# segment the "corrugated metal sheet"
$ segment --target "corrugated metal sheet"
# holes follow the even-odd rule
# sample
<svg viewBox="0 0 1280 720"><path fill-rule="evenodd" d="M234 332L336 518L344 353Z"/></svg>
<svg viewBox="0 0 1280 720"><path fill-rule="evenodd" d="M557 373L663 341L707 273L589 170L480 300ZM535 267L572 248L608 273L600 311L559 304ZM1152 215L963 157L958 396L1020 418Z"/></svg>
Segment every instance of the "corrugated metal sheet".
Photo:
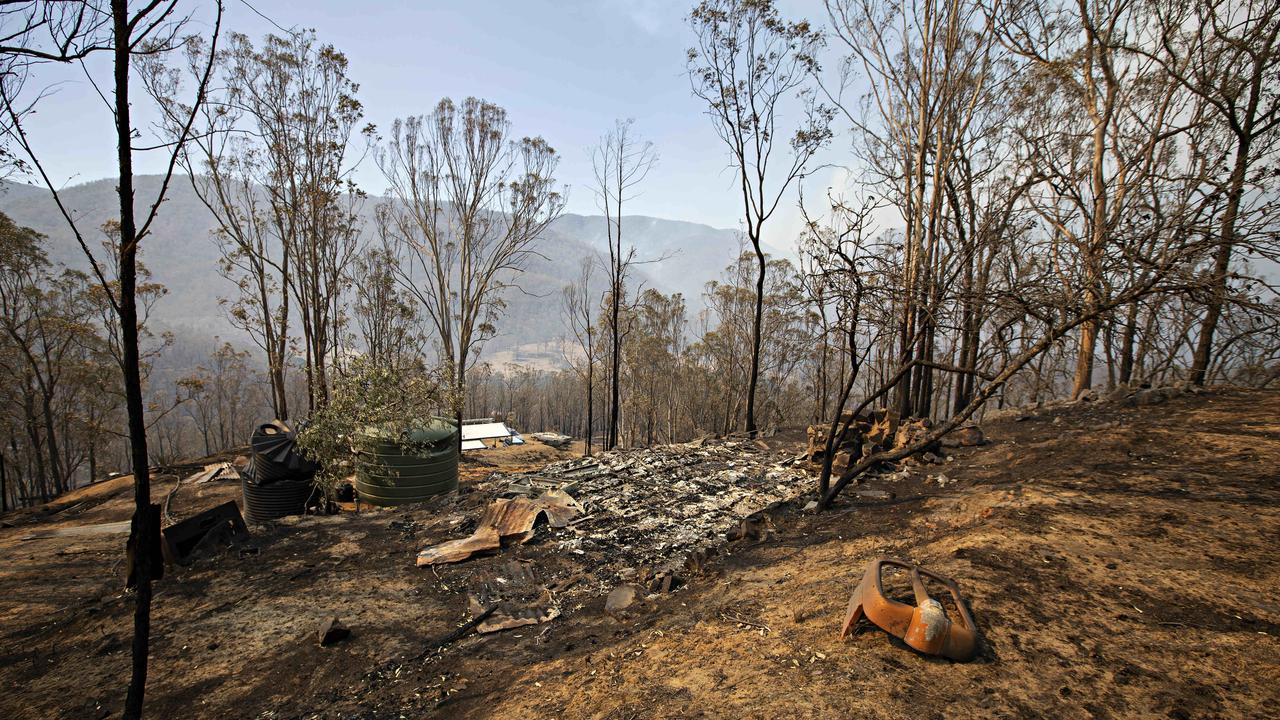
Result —
<svg viewBox="0 0 1280 720"><path fill-rule="evenodd" d="M479 440L511 437L513 433L504 423L496 422L492 423L481 423L462 426L462 438L464 442L470 440Z"/></svg>
<svg viewBox="0 0 1280 720"><path fill-rule="evenodd" d="M564 528L570 520L581 513L581 506L568 494L555 490L547 492L535 499L523 498L499 498L489 505L481 517L473 534L465 539L449 541L425 549L417 555L417 565L421 566L462 561L475 553L498 549L506 544L523 543L534 535L534 526L541 515L551 527Z"/></svg>
<svg viewBox="0 0 1280 720"><path fill-rule="evenodd" d="M481 450L487 447L481 440L463 440L461 444L461 451L477 450Z"/></svg>

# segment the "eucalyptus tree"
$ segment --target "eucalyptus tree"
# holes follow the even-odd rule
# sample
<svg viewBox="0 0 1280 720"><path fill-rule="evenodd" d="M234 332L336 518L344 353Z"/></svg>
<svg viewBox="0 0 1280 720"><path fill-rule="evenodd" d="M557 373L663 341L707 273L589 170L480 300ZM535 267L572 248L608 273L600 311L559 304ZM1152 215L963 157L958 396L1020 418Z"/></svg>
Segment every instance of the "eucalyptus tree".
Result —
<svg viewBox="0 0 1280 720"><path fill-rule="evenodd" d="M112 0L108 3L31 3L41 21L34 32L18 35L17 45L3 48L4 64L16 58L26 74L44 69L28 62L71 62L98 52L112 57L110 77L97 79L96 86L110 89L109 109L116 142L119 239L114 288L107 280L99 254L93 251L75 218L62 201L57 184L48 174L26 128L28 112L39 100L23 94L23 83L0 82L0 105L7 122L3 131L50 191L55 203L104 290L120 325L123 385L125 389L135 501L128 551L130 566L128 585L136 591L131 676L123 714L127 718L141 718L147 670L153 580L163 574L163 562L159 552L159 507L150 503L150 473L139 347L139 313L136 291L138 255L164 200L195 119L194 109L179 122L180 131L168 141L154 146L138 140L130 94L130 79L140 58L158 58L189 45L184 35L193 11L185 11L178 0L159 0L131 9L127 0ZM134 192L134 155L149 148L166 153L161 189L153 203L139 213ZM210 33L210 59L198 73L191 108L204 105L222 20L222 3L218 2Z"/></svg>
<svg viewBox="0 0 1280 720"><path fill-rule="evenodd" d="M1233 260L1241 251L1275 260L1280 254L1272 223L1265 213L1274 190L1264 184L1274 178L1270 168L1280 144L1280 2L1265 0L1254 2L1229 2L1225 0L1175 1L1163 0L1153 3L1159 42L1134 49L1160 63L1161 70L1188 92L1200 99L1213 122L1214 140L1227 148L1228 154L1221 166L1227 173L1217 178L1213 188L1222 201L1216 209L1216 243L1209 268L1213 285L1198 332L1190 370L1190 381L1203 385L1214 358L1215 334L1228 304L1248 299L1239 282L1233 291Z"/></svg>
<svg viewBox="0 0 1280 720"><path fill-rule="evenodd" d="M920 360L896 389L898 411L905 415L926 415L948 409L934 407L935 384L931 360L947 353L970 365L975 359L983 318L986 290L1003 208L1015 182L1002 162L1010 153L1005 132L1009 67L991 33L991 21L978 1L895 3L878 0L828 0L826 5L835 36L845 54L839 67L838 89L826 94L852 127L852 155L866 170L864 184L899 214L902 226L900 290L894 297L898 364ZM970 392L963 378L956 387L956 403ZM946 325L960 326L956 337L945 336ZM857 98L844 97L851 88L866 88Z"/></svg>
<svg viewBox="0 0 1280 720"><path fill-rule="evenodd" d="M536 244L552 221L561 214L566 200L554 177L560 156L542 137L513 138L506 111L496 104L470 97L458 105L446 98L430 114L395 120L388 140L377 148L374 157L388 184L388 199L377 212L380 233L389 240L399 260L393 265L399 283L416 298L433 327L438 353L453 375L456 418L461 421L467 373L482 344L496 332L496 323L504 306L503 293L519 287L518 275L537 253Z"/></svg>
<svg viewBox="0 0 1280 720"><path fill-rule="evenodd" d="M1128 244L1131 220L1147 205L1146 181L1159 173L1182 134L1177 122L1183 97L1175 84L1153 59L1131 50L1154 19L1149 5L1135 0L1085 0L1056 3L1013 2L996 5L995 26L1003 44L1027 63L1022 70L1029 122L1022 135L1027 158L1041 171L1041 181L1029 195L1030 203L1049 231L1067 239L1059 262L1064 281L1079 289L1084 314L1092 318L1080 324L1072 393L1076 397L1091 386L1099 333L1107 318L1090 310L1105 303L1116 265L1126 266L1132 260ZM1044 107L1060 108L1055 112L1045 112Z"/></svg>
<svg viewBox="0 0 1280 720"><path fill-rule="evenodd" d="M683 361L682 355L686 313L683 297L678 293L667 295L650 287L641 293L633 311L635 331L627 349L628 360L626 366L628 394L628 434L631 445L651 446L660 442L675 442L678 405Z"/></svg>
<svg viewBox="0 0 1280 720"><path fill-rule="evenodd" d="M357 257L354 270L355 300L351 308L351 314L365 352L373 366L392 371L396 371L421 359L425 346L420 309L416 299L399 285L393 268L397 261L393 252L385 245L368 248Z"/></svg>
<svg viewBox="0 0 1280 720"><path fill-rule="evenodd" d="M635 196L638 187L657 163L658 153L651 142L641 140L632 133L633 120L616 120L614 128L604 135L591 151L595 181L594 190L605 220L608 257L607 273L609 284L607 294L610 369L609 421L604 445L607 451L618 444L623 348L626 333L622 328L622 313L627 304L627 278L636 260L636 249L623 243L623 205Z"/></svg>
<svg viewBox="0 0 1280 720"><path fill-rule="evenodd" d="M187 62L193 76L209 62L216 62L222 86L214 102L195 109L201 126L181 156L197 195L216 218L222 273L236 285L237 293L228 305L231 322L248 333L266 355L275 413L283 420L289 416L286 377L294 322L301 330L308 410L314 412L327 398L331 363L337 354L345 319L342 309L351 280L349 269L356 257L360 230L358 214L364 195L350 178L357 161L349 156L350 140L360 129L363 108L356 97L358 86L347 76L348 58L332 45L319 43L313 31L298 31L281 36L268 34L257 48L246 35L232 34L227 50L217 53L201 45L192 45ZM178 134L192 109L175 99L182 82L183 69L151 61L144 76L148 88L164 110L170 134Z"/></svg>
<svg viewBox="0 0 1280 720"><path fill-rule="evenodd" d="M702 0L687 16L697 41L687 54L687 69L693 94L705 102L716 133L727 147L743 205L743 229L754 251L756 268L754 316L751 337L750 367L746 380L746 432L757 432L756 393L759 380L767 261L762 245L763 229L820 148L830 140L831 109L809 102L823 39L821 33L804 20L791 22L783 18L771 0ZM787 112L796 112L798 116L788 121Z"/></svg>
<svg viewBox="0 0 1280 720"><path fill-rule="evenodd" d="M94 323L96 299L84 274L52 264L45 255L42 236L0 214L0 371L9 379L13 402L6 410L10 428L25 437L22 452L14 442L10 458L16 465L15 479L27 478L25 496L29 499L46 499L71 489L98 431L83 420L96 407L96 400L117 383L98 384L101 369L112 367L101 351L104 344L102 329Z"/></svg>
<svg viewBox="0 0 1280 720"><path fill-rule="evenodd" d="M562 289L562 307L566 323L582 354L581 369L579 363L569 360L570 366L580 377L585 386L585 404L586 412L584 437L585 441L584 456L591 456L595 424L594 419L594 403L595 368L599 349L596 341L597 325L592 316L596 306L591 286L591 275L595 262L593 258L583 258L579 278ZM618 322L615 315L614 323Z"/></svg>

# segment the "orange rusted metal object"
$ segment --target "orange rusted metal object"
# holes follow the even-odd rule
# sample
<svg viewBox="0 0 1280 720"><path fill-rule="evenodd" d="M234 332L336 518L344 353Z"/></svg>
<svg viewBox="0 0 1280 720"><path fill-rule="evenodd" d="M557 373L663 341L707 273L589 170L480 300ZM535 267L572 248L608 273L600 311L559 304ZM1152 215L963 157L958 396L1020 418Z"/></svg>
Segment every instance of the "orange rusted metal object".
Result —
<svg viewBox="0 0 1280 720"><path fill-rule="evenodd" d="M977 631L966 604L953 580L902 560L880 557L870 562L851 598L840 636L842 641L864 614L868 620L922 653L944 656L953 660L964 661L972 659L977 648ZM881 581L881 570L886 564L908 570L916 602L914 607L888 598L884 594ZM928 595L924 585L923 576L939 582L949 590L960 615L958 623L948 618L941 603Z"/></svg>
<svg viewBox="0 0 1280 720"><path fill-rule="evenodd" d="M425 549L418 553L416 564L422 566L463 561L476 553L494 550L509 544L521 544L533 537L535 524L544 519L551 527L562 528L581 511L581 506L568 494L559 490L549 490L535 499L521 497L513 499L501 498L494 500L484 511L472 535L463 539L448 541Z"/></svg>

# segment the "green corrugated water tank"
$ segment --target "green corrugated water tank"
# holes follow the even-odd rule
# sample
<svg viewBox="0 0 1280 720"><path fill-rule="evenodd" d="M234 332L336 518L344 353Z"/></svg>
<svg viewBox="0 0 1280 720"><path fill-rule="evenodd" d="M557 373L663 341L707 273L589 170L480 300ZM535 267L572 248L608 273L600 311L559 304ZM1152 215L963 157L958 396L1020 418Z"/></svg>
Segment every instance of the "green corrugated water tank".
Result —
<svg viewBox="0 0 1280 720"><path fill-rule="evenodd" d="M357 456L355 488L362 501L380 505L395 505L422 501L436 495L455 490L458 485L458 468L459 458L456 422L441 418L435 418L426 424L405 432L393 432L377 428L366 428L357 439Z"/></svg>

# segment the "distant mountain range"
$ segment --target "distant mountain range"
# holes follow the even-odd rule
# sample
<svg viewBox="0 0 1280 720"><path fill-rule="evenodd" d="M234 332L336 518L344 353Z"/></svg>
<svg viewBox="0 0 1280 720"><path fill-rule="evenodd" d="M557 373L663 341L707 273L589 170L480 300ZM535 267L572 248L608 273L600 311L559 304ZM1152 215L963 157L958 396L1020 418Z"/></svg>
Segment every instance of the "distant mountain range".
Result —
<svg viewBox="0 0 1280 720"><path fill-rule="evenodd" d="M195 341L216 336L235 341L241 337L225 318L218 301L233 292L231 283L217 272L218 250L211 234L216 221L195 194L187 177L176 177L141 253L155 280L167 286L171 292L158 303L152 317L156 329L170 330L180 339ZM567 214L559 218L538 242L537 251L544 257L533 259L517 281L524 292L512 291L507 294L508 307L498 324L499 334L484 347L485 355L520 363L522 356L547 354L546 346L566 333L560 305L560 290L579 276L581 258L607 252L604 217ZM623 224L625 242L636 247L638 260L657 260L636 268L636 281L667 293L680 292L685 296L691 321L701 309L704 283L717 278L740 251L740 233L699 224L641 216L625 216ZM85 260L46 188L0 181L0 209L20 224L48 235L47 246L51 259L75 268L88 268ZM118 214L113 180L101 180L65 188L59 191L95 250L102 237L97 229ZM160 176L137 176L138 209L148 208L160 188ZM373 237L373 209L380 199L370 197L365 206L365 240ZM603 287L603 273L597 272L597 279Z"/></svg>

